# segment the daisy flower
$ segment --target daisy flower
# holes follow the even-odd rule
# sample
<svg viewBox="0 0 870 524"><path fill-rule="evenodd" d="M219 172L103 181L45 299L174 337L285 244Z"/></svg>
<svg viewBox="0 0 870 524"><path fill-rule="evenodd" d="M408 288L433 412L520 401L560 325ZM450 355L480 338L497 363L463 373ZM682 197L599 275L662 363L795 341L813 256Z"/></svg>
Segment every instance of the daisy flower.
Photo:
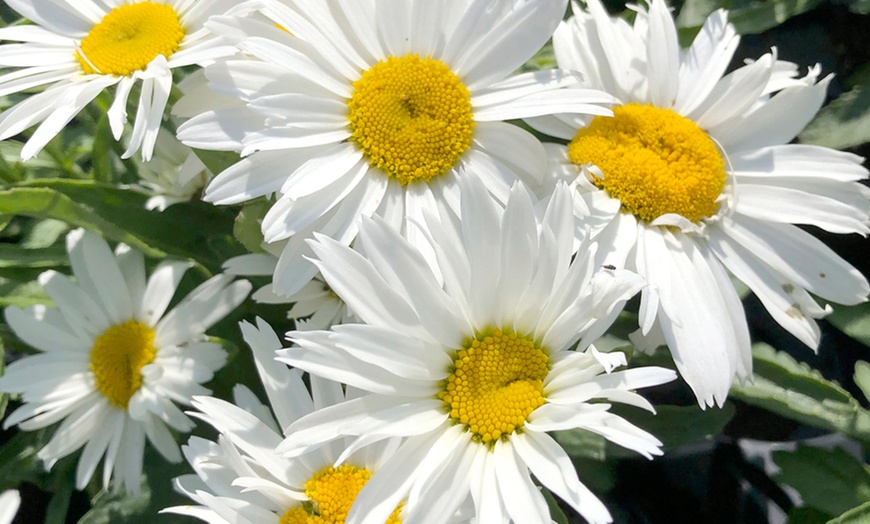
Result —
<svg viewBox="0 0 870 524"><path fill-rule="evenodd" d="M382 523L397 502L407 496L407 522L439 522L470 497L478 522L551 522L547 504L531 475L591 522L611 522L608 510L579 480L569 456L546 432L582 428L650 458L661 453L659 440L608 411L613 401L653 410L651 404L631 390L665 383L676 378L674 371L652 367L611 371L626 362L623 353L603 354L589 344L608 329L626 301L644 285L642 279L627 270L600 270L592 263L595 245L583 245L572 262L574 224L569 189L560 185L538 221L529 191L520 184L514 186L503 210L477 177L462 177L462 225L427 214L443 284L421 254L383 219L363 219L360 236L366 256L320 234L312 245L318 266L329 284L366 323L334 326L331 331L295 331L287 336L296 346L278 352L280 360L321 377L341 381L369 394L317 411L291 425L278 451L292 457L341 438L355 438L343 454L388 437L407 437L403 444L364 487L348 517L348 522Z"/></svg>
<svg viewBox="0 0 870 524"><path fill-rule="evenodd" d="M357 234L360 217L376 214L401 229L407 216L421 221L423 211L448 208L458 211L458 179L466 172L483 179L489 191L503 202L516 179L532 184L543 175L547 159L541 144L529 133L504 121L559 112L611 114L599 104L612 102L612 97L601 92L577 89L559 94L564 87L577 85L578 77L574 72L551 70L509 76L546 42L566 11L567 0L459 0L454 2L362 0L284 1L265 0L256 16L248 18L217 17L208 24L213 31L238 41L242 56L210 65L205 72L214 91L245 102L199 114L179 128L179 139L195 148L239 151L245 158L216 177L206 190L205 199L216 204L233 204L275 193L278 199L263 220L262 229L266 242L287 241L275 272L274 288L281 296L296 293L316 273L305 240L320 231L348 246ZM403 234L434 257L420 230L408 226Z"/></svg>
<svg viewBox="0 0 870 524"><path fill-rule="evenodd" d="M15 490L9 490L0 494L0 524L11 524L18 510L21 500L19 492Z"/></svg>
<svg viewBox="0 0 870 524"><path fill-rule="evenodd" d="M244 522L268 524L343 523L354 499L370 477L395 451L399 442L391 438L352 454L340 465L335 465L335 459L344 450L337 442L291 461L274 452L284 435L280 428L289 426L297 419L319 408L346 400L341 384L312 377L310 395L298 370L292 370L274 360L276 349L281 347L278 337L269 325L258 318L256 327L248 323L241 323L244 339L252 349L261 379L272 407L265 407L247 387L239 385L234 389L235 405L212 397L197 397L192 404L200 411L189 413L208 423L221 433L216 443L194 436L182 450L196 473L176 478L176 488L200 505L167 508L164 512L186 515L214 524L224 524ZM401 522L403 507L399 504L383 522L394 524Z"/></svg>
<svg viewBox="0 0 870 524"><path fill-rule="evenodd" d="M743 307L728 273L745 283L758 297L776 321L808 346L816 349L820 339L816 320L831 311L810 296L848 305L864 302L870 289L864 276L797 224L815 226L831 232L868 234L870 221L870 190L859 182L868 176L859 156L811 145L789 144L820 108L831 76L817 82L818 66L799 79L796 65L776 60L776 50L725 75L739 40L723 9L711 14L689 49L680 50L673 20L663 0L651 0L648 11L639 7L634 24L608 16L599 0L587 0L585 11L575 4L574 16L556 30L553 41L559 67L581 70L591 87L603 89L620 99L613 118L578 119L568 114L529 122L549 134L570 141L568 147L553 145L547 150L559 176L572 181L579 193L577 208L600 245L596 262L638 271L649 283L640 300L638 344L649 348L667 342L680 374L694 391L702 407L724 403L735 376L742 380L752 375L750 339Z"/></svg>
<svg viewBox="0 0 870 524"><path fill-rule="evenodd" d="M106 242L96 234L79 229L67 234L67 247L75 280L51 270L40 275L39 281L58 308L35 306L24 309L10 307L5 310L5 321L21 340L43 352L12 363L0 379L0 391L19 393L24 404L5 419L4 429L17 424L27 432L60 422L49 443L37 453L49 469L58 460L84 447L76 472L76 487L83 490L103 458L103 487L107 488L113 475L117 485L133 492L139 490L145 438L169 461L178 462L182 457L170 429L185 433L195 426L174 403L188 404L192 396L210 392L203 386L225 362L226 354L218 344L208 342L203 332L238 306L251 290L247 281L230 282L233 278L222 274L203 283L170 310L166 311L182 276L190 265L183 262L162 262L146 282L143 254L121 244L113 255Z"/></svg>
<svg viewBox="0 0 870 524"><path fill-rule="evenodd" d="M6 4L34 24L13 26L0 29L0 40L15 41L0 46L0 67L16 69L0 76L0 97L46 85L42 92L32 95L0 114L0 140L8 139L35 125L39 126L22 149L21 156L25 160L33 157L89 103L108 87L116 86L114 100L108 112L109 123L115 139L120 139L127 121L127 102L132 89L138 82L141 91L129 144L124 156L129 157L141 148L144 161L150 159L173 84L173 69L203 63L236 51L202 27L210 16L224 13L236 3L231 0L171 0L149 1L112 0L60 0L48 2L37 0L7 0Z"/></svg>
<svg viewBox="0 0 870 524"><path fill-rule="evenodd" d="M319 272L297 292L289 296L280 296L275 293L271 282L255 291L252 296L256 302L266 304L294 304L287 313L288 318L293 319L297 329L316 330L328 329L332 325L359 321L357 317L349 310L344 302L326 283ZM231 258L223 264L224 271L228 274L239 276L273 276L279 257L267 252L265 253L252 253ZM268 251L274 250L275 246L265 245Z"/></svg>
<svg viewBox="0 0 870 524"><path fill-rule="evenodd" d="M202 190L213 175L191 149L183 145L168 131L161 129L158 134L155 155L150 161L141 163L137 171L140 177L140 184L152 195L146 203L146 208L162 211L173 204L189 201Z"/></svg>

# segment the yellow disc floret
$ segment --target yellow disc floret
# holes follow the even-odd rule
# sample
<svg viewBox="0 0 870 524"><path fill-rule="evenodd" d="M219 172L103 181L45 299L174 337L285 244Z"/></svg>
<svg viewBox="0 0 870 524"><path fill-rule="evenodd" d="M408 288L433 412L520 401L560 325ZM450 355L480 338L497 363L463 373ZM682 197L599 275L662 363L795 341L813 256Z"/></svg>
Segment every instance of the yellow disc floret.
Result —
<svg viewBox="0 0 870 524"><path fill-rule="evenodd" d="M580 130L567 148L570 161L579 165L593 164L601 170L603 177L592 181L612 197L620 200L624 210L649 223L665 214L678 214L695 223L715 214L718 205L717 200L726 185L725 163L714 142L696 123L670 110L637 104L628 104L614 109L614 117L596 117L589 126Z"/></svg>
<svg viewBox="0 0 870 524"><path fill-rule="evenodd" d="M279 524L343 524L352 505L357 496L372 475L368 469L345 464L338 467L327 467L320 471L305 483L305 493L309 500L288 510L279 520ZM384 524L402 524L398 516L402 508L398 506Z"/></svg>
<svg viewBox="0 0 870 524"><path fill-rule="evenodd" d="M122 324L113 325L97 337L90 353L90 368L95 377L97 389L116 407L126 409L130 399L141 386L142 382L141 369L154 360L156 351L153 345L155 333L150 326L134 320L130 320Z"/></svg>
<svg viewBox="0 0 870 524"><path fill-rule="evenodd" d="M497 439L510 434L522 427L530 414L544 403L543 382L549 371L549 359L547 353L531 340L509 331L495 330L471 340L454 355L454 370L445 381L444 388L438 395L448 406L452 420L468 427L474 440L487 444L493 444Z"/></svg>
<svg viewBox="0 0 870 524"><path fill-rule="evenodd" d="M169 4L145 1L136 3L122 5L111 10L98 24L93 27L81 43L80 48L75 55L84 73L123 76L129 75L136 71L144 70L158 55L170 56L178 50L185 33L177 13Z"/></svg>
<svg viewBox="0 0 870 524"><path fill-rule="evenodd" d="M351 139L363 152L372 166L381 169L404 185L419 181L427 182L451 169L471 144L474 126L470 93L460 79L441 61L410 54L403 57L389 57L368 69L353 85L354 91L348 102Z"/></svg>

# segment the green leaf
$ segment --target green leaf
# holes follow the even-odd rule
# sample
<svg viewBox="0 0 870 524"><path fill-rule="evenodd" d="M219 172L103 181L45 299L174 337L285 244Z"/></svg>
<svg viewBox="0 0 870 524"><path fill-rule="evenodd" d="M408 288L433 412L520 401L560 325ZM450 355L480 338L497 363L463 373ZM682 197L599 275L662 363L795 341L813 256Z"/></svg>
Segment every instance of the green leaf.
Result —
<svg viewBox="0 0 870 524"><path fill-rule="evenodd" d="M832 431L840 432L866 444L870 443L870 412L862 408L857 400L839 386L824 379L821 374L804 363L800 363L786 353L778 352L767 344L755 344L753 349L754 381L732 386L731 397L752 405L760 407L801 423Z"/></svg>
<svg viewBox="0 0 870 524"><path fill-rule="evenodd" d="M14 244L0 243L0 268L24 267L25 268L49 268L68 265L68 259L66 251L64 247L59 245L41 249L26 249Z"/></svg>
<svg viewBox="0 0 870 524"><path fill-rule="evenodd" d="M870 520L870 502L865 502L865 503L846 512L834 519L830 520L827 524L867 524Z"/></svg>
<svg viewBox="0 0 870 524"><path fill-rule="evenodd" d="M725 427L731 420L736 412L733 403L727 403L721 408L714 408L703 410L696 406L682 406L662 405L656 406L656 414L639 409L618 405L611 408L612 412L621 416L632 423L656 436L663 444L663 448L666 452L686 445L707 441L721 434Z"/></svg>
<svg viewBox="0 0 870 524"><path fill-rule="evenodd" d="M544 46L520 68L522 72L530 72L548 69L552 69L556 67L556 61L554 49L552 44L550 41Z"/></svg>
<svg viewBox="0 0 870 524"><path fill-rule="evenodd" d="M198 149L193 149L194 153L206 166L212 173L216 175L233 165L240 160L240 156L236 153L220 151L214 151Z"/></svg>
<svg viewBox="0 0 870 524"><path fill-rule="evenodd" d="M93 141L91 152L91 163L94 180L104 183L110 183L114 181L115 177L110 155L115 141L112 135L109 123L108 113L104 113L98 123Z"/></svg>
<svg viewBox="0 0 870 524"><path fill-rule="evenodd" d="M17 187L0 192L0 212L4 213L29 216L39 218L55 218L66 222L74 226L98 230L111 239L124 242L153 256L159 256L164 254L152 248L129 233L124 231L89 208L73 200L66 195L48 187Z"/></svg>
<svg viewBox="0 0 870 524"><path fill-rule="evenodd" d="M38 282L34 280L22 283L18 281L0 278L0 306L4 307L9 306L15 306L21 308L25 308L33 305L42 304L49 305L54 303Z"/></svg>
<svg viewBox="0 0 870 524"><path fill-rule="evenodd" d="M45 524L64 524L67 520L67 515L73 490L73 484L67 483L54 493L50 501L46 510Z"/></svg>
<svg viewBox="0 0 870 524"><path fill-rule="evenodd" d="M569 524L568 518L564 513L559 505L557 500L547 488L542 488L541 490L549 509L552 520L558 524Z"/></svg>
<svg viewBox="0 0 870 524"><path fill-rule="evenodd" d="M12 488L25 481L35 482L44 471L42 460L37 458L38 451L48 442L50 435L44 430L34 432L28 432L20 431L7 441L0 449L0 491Z"/></svg>
<svg viewBox="0 0 870 524"><path fill-rule="evenodd" d="M109 186L90 181L52 179L36 181L0 192L0 213L20 214L40 218L56 218L75 226L98 230L109 239L127 243L151 256L162 257L167 254L195 260L213 271L218 271L224 260L245 251L232 237L232 211L200 202L177 204L162 212L145 210L144 206L147 196L135 190Z"/></svg>
<svg viewBox="0 0 870 524"><path fill-rule="evenodd" d="M738 33L744 35L761 33L771 28L776 27L792 17L809 11L821 4L821 0L754 0L744 7L732 9L729 13L728 19L735 27Z"/></svg>
<svg viewBox="0 0 870 524"><path fill-rule="evenodd" d="M870 363L863 361L858 361L855 366L854 380L856 384L861 390L866 399L870 400Z"/></svg>
<svg viewBox="0 0 870 524"><path fill-rule="evenodd" d="M262 245L264 241L263 235L261 229L262 220L272 205L273 204L265 199L260 199L245 205L236 217L233 230L234 235L237 240L242 243L249 252L254 253L263 252Z"/></svg>
<svg viewBox="0 0 870 524"><path fill-rule="evenodd" d="M870 500L870 472L867 467L839 447L829 450L808 446L799 446L794 452L782 451L774 451L772 455L773 460L781 470L776 476L776 481L789 485L798 491L805 505L816 508L832 515L838 515L852 508Z"/></svg>
<svg viewBox="0 0 870 524"><path fill-rule="evenodd" d="M870 141L870 84L865 83L856 87L842 95L821 110L799 136L800 140L805 143L819 145L839 149L849 148Z"/></svg>
<svg viewBox="0 0 870 524"><path fill-rule="evenodd" d="M0 391L0 421L4 418L6 410L8 403L8 394ZM5 371L5 349L2 338L0 338L0 377L2 377Z"/></svg>
<svg viewBox="0 0 870 524"><path fill-rule="evenodd" d="M9 183L14 183L22 180L23 170L19 167L7 161L1 153L0 156L0 180Z"/></svg>
<svg viewBox="0 0 870 524"><path fill-rule="evenodd" d="M602 461L607 458L606 445L606 439L602 436L583 429L573 429L575 430L556 431L551 434L571 458L572 457L584 458L593 460Z"/></svg>
<svg viewBox="0 0 870 524"><path fill-rule="evenodd" d="M787 524L819 524L828 521L831 517L831 515L825 512L812 507L801 507L793 508L788 514Z"/></svg>
<svg viewBox="0 0 870 524"><path fill-rule="evenodd" d="M686 0L683 4L675 21L678 32L680 46L685 48L690 46L702 26L709 15L719 7L719 3L714 0Z"/></svg>
<svg viewBox="0 0 870 524"><path fill-rule="evenodd" d="M34 221L21 243L21 247L30 249L47 248L53 245L70 229L69 225L62 221L53 219Z"/></svg>
<svg viewBox="0 0 870 524"><path fill-rule="evenodd" d="M709 15L719 7L719 3L715 0L685 0L675 21L678 28L684 28L701 27Z"/></svg>
<svg viewBox="0 0 870 524"><path fill-rule="evenodd" d="M854 0L849 3L849 10L854 13L863 15L870 14L870 0Z"/></svg>
<svg viewBox="0 0 870 524"><path fill-rule="evenodd" d="M856 306L836 308L833 313L825 317L826 322L827 321L849 336L867 346L870 346L870 301Z"/></svg>
<svg viewBox="0 0 870 524"><path fill-rule="evenodd" d="M122 490L117 492L110 488L107 492L97 487L102 483L97 474L92 480L88 492L93 493L91 510L79 520L79 524L114 524L120 522L127 524L152 524L156 522L176 522L180 520L160 516L159 512L168 507L191 504L191 501L174 490L172 479L182 475L191 473L189 465L185 462L174 464L167 462L151 445L145 446L143 462L144 474L141 478L139 494L128 494Z"/></svg>

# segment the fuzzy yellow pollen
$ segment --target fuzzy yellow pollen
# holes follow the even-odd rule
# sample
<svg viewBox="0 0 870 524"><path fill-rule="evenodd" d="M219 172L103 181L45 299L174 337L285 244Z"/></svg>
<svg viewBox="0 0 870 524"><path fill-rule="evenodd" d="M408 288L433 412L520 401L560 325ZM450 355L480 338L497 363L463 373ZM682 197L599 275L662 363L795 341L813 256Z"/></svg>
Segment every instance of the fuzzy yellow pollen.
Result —
<svg viewBox="0 0 870 524"><path fill-rule="evenodd" d="M726 185L725 163L714 142L696 123L670 110L637 104L628 104L614 109L614 117L596 117L589 126L580 130L567 148L570 161L578 165L595 164L603 174L603 178L596 178L593 183L621 202L624 210L649 223L664 214L676 214L696 223L715 214L718 206L717 200Z"/></svg>
<svg viewBox="0 0 870 524"><path fill-rule="evenodd" d="M352 505L357 496L372 475L368 469L355 467L347 464L336 467L328 467L321 470L305 483L305 493L309 500L288 510L279 520L279 524L343 524ZM384 524L402 524L398 516L402 506L396 508Z"/></svg>
<svg viewBox="0 0 870 524"><path fill-rule="evenodd" d="M113 325L97 337L90 353L90 369L94 373L97 388L109 401L115 407L126 409L130 399L141 386L142 382L141 369L154 360L156 351L153 345L155 333L153 329L145 324L134 320L130 320L122 324Z"/></svg>
<svg viewBox="0 0 870 524"><path fill-rule="evenodd" d="M378 168L405 185L419 181L427 182L451 169L471 145L474 127L470 92L458 77L441 61L410 54L403 57L389 57L366 70L353 85L354 91L348 102L351 140L363 151L371 166Z"/></svg>
<svg viewBox="0 0 870 524"><path fill-rule="evenodd" d="M438 395L449 407L451 418L457 423L467 426L474 440L491 446L498 438L506 437L523 426L530 414L544 403L543 382L549 371L549 359L547 353L531 340L509 331L496 330L471 340L454 355L454 370L444 382L443 389Z"/></svg>
<svg viewBox="0 0 870 524"><path fill-rule="evenodd" d="M98 24L93 27L81 43L75 55L84 73L123 76L129 75L136 71L144 70L159 55L163 55L167 58L177 51L185 35L185 31L175 10L167 4L146 1L122 5L111 10Z"/></svg>

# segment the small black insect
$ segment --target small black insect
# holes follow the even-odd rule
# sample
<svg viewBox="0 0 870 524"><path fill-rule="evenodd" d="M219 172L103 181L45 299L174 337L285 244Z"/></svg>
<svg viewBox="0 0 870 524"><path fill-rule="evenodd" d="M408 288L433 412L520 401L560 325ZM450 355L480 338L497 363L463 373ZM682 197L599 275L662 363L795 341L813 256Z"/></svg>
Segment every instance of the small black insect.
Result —
<svg viewBox="0 0 870 524"><path fill-rule="evenodd" d="M611 270L615 270L616 268L615 266L608 264L601 266L604 268L602 269Z"/></svg>

